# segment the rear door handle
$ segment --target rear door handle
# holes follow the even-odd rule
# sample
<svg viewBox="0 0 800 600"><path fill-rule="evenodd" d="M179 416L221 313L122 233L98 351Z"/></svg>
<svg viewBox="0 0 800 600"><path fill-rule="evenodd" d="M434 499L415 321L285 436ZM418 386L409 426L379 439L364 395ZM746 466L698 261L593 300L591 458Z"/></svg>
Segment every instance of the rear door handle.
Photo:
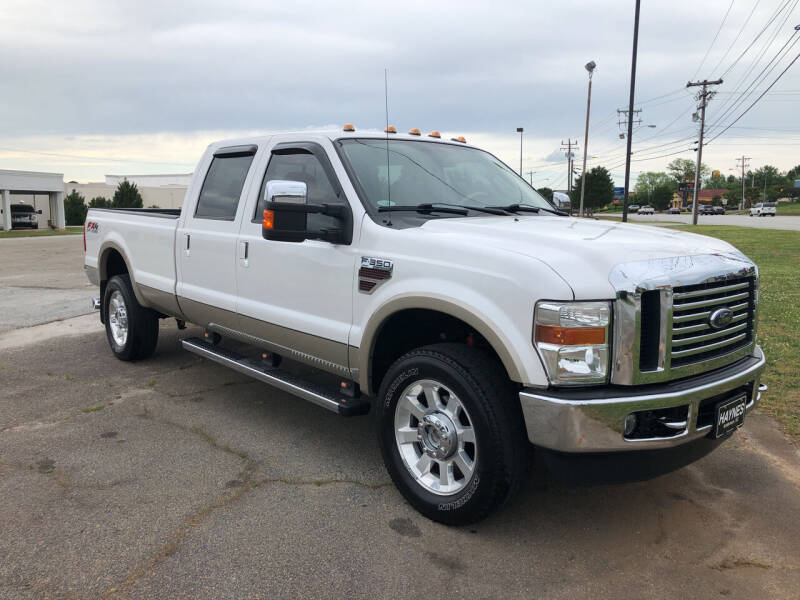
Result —
<svg viewBox="0 0 800 600"><path fill-rule="evenodd" d="M249 241L240 241L239 246L239 256L241 264L245 268L249 266Z"/></svg>
<svg viewBox="0 0 800 600"><path fill-rule="evenodd" d="M190 234L186 234L186 238L185 251L184 249L185 256L189 257L191 252L190 249L190 242L191 244L190 238Z"/></svg>

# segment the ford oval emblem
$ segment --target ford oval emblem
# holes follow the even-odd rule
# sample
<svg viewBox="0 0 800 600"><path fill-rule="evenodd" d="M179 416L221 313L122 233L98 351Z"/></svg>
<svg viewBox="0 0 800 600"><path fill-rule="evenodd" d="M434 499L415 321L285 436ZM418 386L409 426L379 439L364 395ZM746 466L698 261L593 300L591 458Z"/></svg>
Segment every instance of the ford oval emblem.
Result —
<svg viewBox="0 0 800 600"><path fill-rule="evenodd" d="M714 329L722 329L726 327L731 323L733 316L733 312L728 308L721 308L712 312L709 318L709 325Z"/></svg>

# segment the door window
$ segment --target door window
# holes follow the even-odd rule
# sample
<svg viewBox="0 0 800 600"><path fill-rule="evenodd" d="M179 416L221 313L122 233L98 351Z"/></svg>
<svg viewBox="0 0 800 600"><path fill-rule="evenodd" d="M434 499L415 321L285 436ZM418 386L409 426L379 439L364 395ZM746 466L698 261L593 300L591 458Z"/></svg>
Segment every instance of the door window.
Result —
<svg viewBox="0 0 800 600"><path fill-rule="evenodd" d="M194 218L214 219L230 221L234 220L244 183L254 156L251 152L247 154L232 154L215 156L210 166L200 193Z"/></svg>
<svg viewBox="0 0 800 600"><path fill-rule="evenodd" d="M305 183L307 187L307 198L309 204L344 204L343 200L337 193L336 189L329 178L323 165L315 155L305 149L293 149L289 151L282 151L271 156L260 190L257 208L253 221L260 221L263 214L265 200L264 195L266 183L272 180L280 180L297 181ZM340 227L342 223L333 217L317 214L308 214L307 229L314 231L327 228Z"/></svg>

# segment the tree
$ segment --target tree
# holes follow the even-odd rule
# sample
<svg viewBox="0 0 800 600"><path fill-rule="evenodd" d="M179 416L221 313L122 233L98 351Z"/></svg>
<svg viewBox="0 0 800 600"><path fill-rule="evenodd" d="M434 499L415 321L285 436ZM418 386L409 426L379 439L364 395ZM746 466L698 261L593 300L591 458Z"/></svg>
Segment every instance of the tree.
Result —
<svg viewBox="0 0 800 600"><path fill-rule="evenodd" d="M549 201L552 201L553 197L553 190L550 188L546 187L542 187L537 190L539 194Z"/></svg>
<svg viewBox="0 0 800 600"><path fill-rule="evenodd" d="M688 159L677 158L670 162L667 167L667 170L674 180L678 183L685 181L694 182L696 162ZM701 165L701 177L708 177L710 170L706 165Z"/></svg>
<svg viewBox="0 0 800 600"><path fill-rule="evenodd" d="M64 203L65 219L66 225L83 225L85 220L88 208L85 204L85 197L74 189L64 199Z"/></svg>
<svg viewBox="0 0 800 600"><path fill-rule="evenodd" d="M143 200L141 195L138 190L137 186L127 181L127 179L123 179L118 185L111 203L112 208L143 208Z"/></svg>
<svg viewBox="0 0 800 600"><path fill-rule="evenodd" d="M739 186L728 188L728 191L723 195L727 200L727 206L730 208L738 208L741 200L741 187Z"/></svg>
<svg viewBox="0 0 800 600"><path fill-rule="evenodd" d="M91 199L89 203L89 208L107 208L111 207L111 202L103 196L99 196Z"/></svg>
<svg viewBox="0 0 800 600"><path fill-rule="evenodd" d="M638 199L649 204L658 210L664 210L670 206L673 195L676 189L676 184L673 178L663 172L646 172L640 174L637 179L635 190L636 195Z"/></svg>
<svg viewBox="0 0 800 600"><path fill-rule="evenodd" d="M586 175L586 188L584 194L584 209L594 209L600 208L613 201L614 187L613 181L607 169L603 167L599 166L590 170ZM573 209L579 208L580 204L581 185L583 174L576 179L572 190L570 194L570 199Z"/></svg>

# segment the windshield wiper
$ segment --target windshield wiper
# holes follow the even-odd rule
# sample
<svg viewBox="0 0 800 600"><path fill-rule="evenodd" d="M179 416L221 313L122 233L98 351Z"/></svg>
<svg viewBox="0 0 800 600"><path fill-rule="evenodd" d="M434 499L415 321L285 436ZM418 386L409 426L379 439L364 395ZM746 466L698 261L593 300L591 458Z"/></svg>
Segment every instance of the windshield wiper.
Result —
<svg viewBox="0 0 800 600"><path fill-rule="evenodd" d="M513 213L524 212L538 213L543 211L562 216L568 216L568 213L559 210L520 204L512 204L505 206L489 207L491 208L505 211Z"/></svg>
<svg viewBox="0 0 800 600"><path fill-rule="evenodd" d="M387 206L379 206L377 210L380 212L389 212L410 211L424 213L437 212L453 214L457 214L465 217L468 213L466 209L458 207L451 207L447 205L443 206L435 206L430 203L422 203L422 204L407 206L403 205Z"/></svg>
<svg viewBox="0 0 800 600"><path fill-rule="evenodd" d="M483 213L495 215L509 215L508 211L498 207L485 207L444 203L425 203L414 206L384 206L378 207L378 212L403 211L414 211L426 213L432 211L463 215L467 215L470 210Z"/></svg>

